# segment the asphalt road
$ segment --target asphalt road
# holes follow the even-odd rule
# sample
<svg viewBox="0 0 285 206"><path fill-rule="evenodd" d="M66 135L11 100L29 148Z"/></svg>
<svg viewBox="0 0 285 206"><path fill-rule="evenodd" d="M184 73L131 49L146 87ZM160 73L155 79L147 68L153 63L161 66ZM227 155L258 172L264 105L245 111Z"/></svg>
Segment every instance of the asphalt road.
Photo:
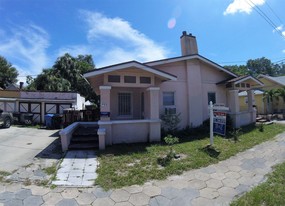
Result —
<svg viewBox="0 0 285 206"><path fill-rule="evenodd" d="M33 162L33 158L54 141L58 137L57 130L50 130L19 127L13 126L7 129L0 128L0 171L6 171L11 172L19 168L19 167L28 165Z"/></svg>

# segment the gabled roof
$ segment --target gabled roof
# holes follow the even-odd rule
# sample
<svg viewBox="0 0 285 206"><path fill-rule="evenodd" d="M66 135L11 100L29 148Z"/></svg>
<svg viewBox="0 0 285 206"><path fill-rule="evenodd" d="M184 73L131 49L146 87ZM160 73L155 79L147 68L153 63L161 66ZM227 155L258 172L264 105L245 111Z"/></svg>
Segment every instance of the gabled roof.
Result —
<svg viewBox="0 0 285 206"><path fill-rule="evenodd" d="M136 61L128 61L130 62L126 62L118 64L112 65L98 69L93 70L85 73L83 76L86 78L96 76L102 74L111 72L123 69L135 67L136 68L149 72L164 78L171 80L177 80L177 78L176 76L166 72L153 68L150 66L140 63Z"/></svg>
<svg viewBox="0 0 285 206"><path fill-rule="evenodd" d="M274 77L266 75L261 75L263 74L257 76L258 79L263 78L267 79L268 80L273 82L282 86L285 86L285 76Z"/></svg>
<svg viewBox="0 0 285 206"><path fill-rule="evenodd" d="M240 76L232 79L226 80L218 83L216 84L221 84L232 83L236 84L249 80L251 80L257 83L258 85L263 86L264 84L259 80L250 75L243 75L245 76Z"/></svg>
<svg viewBox="0 0 285 206"><path fill-rule="evenodd" d="M170 63L187 60L196 59L197 59L218 69L234 77L238 77L239 76L230 71L226 69L220 65L198 54L193 54L195 55L189 55L177 57L165 59L154 61L149 62L145 62L144 64L150 66L154 66L163 64Z"/></svg>

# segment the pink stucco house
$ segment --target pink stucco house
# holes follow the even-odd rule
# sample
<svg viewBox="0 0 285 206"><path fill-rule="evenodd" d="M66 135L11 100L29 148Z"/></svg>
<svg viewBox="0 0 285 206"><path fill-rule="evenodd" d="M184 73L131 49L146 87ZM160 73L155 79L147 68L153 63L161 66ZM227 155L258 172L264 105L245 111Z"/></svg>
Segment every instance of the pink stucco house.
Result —
<svg viewBox="0 0 285 206"><path fill-rule="evenodd" d="M100 97L101 118L98 123L99 127L98 131L100 148L103 149L106 145L110 145L119 143L146 142L160 141L161 122L160 115L164 113L180 114L181 121L179 126L182 128L187 126L196 127L202 124L204 120L209 118L208 104L210 102L222 104L230 108L229 112L236 128L250 123L255 122L256 113L252 105L254 96L251 89L257 86L259 87L263 84L256 79L250 76L239 77L235 74L199 54L195 36L188 34L184 31L180 39L182 56L143 63L135 61L126 62L93 70L83 75L89 81L93 88ZM248 110L240 113L238 94L241 91L247 91L248 99Z"/></svg>

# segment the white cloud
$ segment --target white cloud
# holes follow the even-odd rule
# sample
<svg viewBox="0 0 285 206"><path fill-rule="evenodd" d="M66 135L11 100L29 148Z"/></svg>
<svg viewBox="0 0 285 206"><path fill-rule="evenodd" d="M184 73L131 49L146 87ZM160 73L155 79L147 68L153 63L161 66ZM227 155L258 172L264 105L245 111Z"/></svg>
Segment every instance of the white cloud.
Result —
<svg viewBox="0 0 285 206"><path fill-rule="evenodd" d="M285 49L281 51L283 52L284 53L285 53Z"/></svg>
<svg viewBox="0 0 285 206"><path fill-rule="evenodd" d="M283 25L281 25L277 27L274 31L278 30L281 31L283 30Z"/></svg>
<svg viewBox="0 0 285 206"><path fill-rule="evenodd" d="M68 53L73 56L84 55L88 55L94 53L94 51L92 47L87 45L71 45L63 47L58 50L58 55L56 56L62 56L66 53Z"/></svg>
<svg viewBox="0 0 285 206"><path fill-rule="evenodd" d="M84 10L81 14L83 18L87 23L88 27L88 32L87 36L88 40L93 47L100 50L103 54L101 62L97 62L97 65L102 65L114 63L118 63L124 61L134 60L143 61L148 61L166 58L166 56L168 53L167 49L160 45L155 42L142 33L132 27L130 23L118 17L113 18L109 18L102 14L97 12L92 12Z"/></svg>
<svg viewBox="0 0 285 206"><path fill-rule="evenodd" d="M42 69L48 65L49 59L46 53L46 50L49 46L49 36L47 32L39 26L32 24L24 26L15 26L9 31L0 31L0 55L2 55L16 67L19 72L19 76L31 75L40 73ZM21 67L17 66L21 64Z"/></svg>
<svg viewBox="0 0 285 206"><path fill-rule="evenodd" d="M259 6L263 5L265 2L265 0L235 0L227 7L226 12L225 10L223 14L226 15L230 14L234 14L238 12L241 13L245 13L249 14L251 13L253 9L252 7Z"/></svg>

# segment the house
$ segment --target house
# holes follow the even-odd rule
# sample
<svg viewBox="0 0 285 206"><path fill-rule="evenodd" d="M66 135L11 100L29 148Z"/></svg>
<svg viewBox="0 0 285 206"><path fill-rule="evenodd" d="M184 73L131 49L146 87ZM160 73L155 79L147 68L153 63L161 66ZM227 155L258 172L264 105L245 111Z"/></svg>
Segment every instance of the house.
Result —
<svg viewBox="0 0 285 206"><path fill-rule="evenodd" d="M234 126L238 127L255 122L256 116L256 112L253 107L253 87L262 86L260 81L250 76L245 76L239 77L216 63L202 56L198 52L198 48L195 35L188 34L184 31L180 39L182 56L143 63L136 61L131 61L92 70L83 75L88 80L95 91L100 97L100 106L101 114L98 133L100 144L104 146L120 143L143 142L147 142L160 141L161 122L160 117L163 114L180 114L181 121L178 127L182 128L187 126L194 127L200 126L209 116L208 105L210 101L224 105L230 108L229 114L233 120ZM240 112L238 93L246 90L248 99L248 110Z"/></svg>
<svg viewBox="0 0 285 206"><path fill-rule="evenodd" d="M264 99L264 91L262 90L257 89L255 90L254 91L254 96L253 105L255 106L257 115L261 114L262 115L266 113L266 107ZM248 101L247 92L245 91L243 91L239 93L239 97L240 111L247 111L248 109Z"/></svg>
<svg viewBox="0 0 285 206"><path fill-rule="evenodd" d="M69 108L83 109L85 100L85 98L74 92L54 92L32 91L26 91L18 89L6 90L0 90L0 109L1 109L7 112L33 113L33 121L37 123L44 123L45 114L62 114L64 109Z"/></svg>
<svg viewBox="0 0 285 206"><path fill-rule="evenodd" d="M266 75L258 75L257 77L264 85L262 89L265 91L269 91L273 89L277 89L284 88L285 86L285 76L274 77ZM275 113L284 113L285 109L285 104L282 97L278 98L274 98L272 100L274 101L271 101L268 99L263 98L264 110L264 114ZM258 107L263 106L261 105L257 104Z"/></svg>

